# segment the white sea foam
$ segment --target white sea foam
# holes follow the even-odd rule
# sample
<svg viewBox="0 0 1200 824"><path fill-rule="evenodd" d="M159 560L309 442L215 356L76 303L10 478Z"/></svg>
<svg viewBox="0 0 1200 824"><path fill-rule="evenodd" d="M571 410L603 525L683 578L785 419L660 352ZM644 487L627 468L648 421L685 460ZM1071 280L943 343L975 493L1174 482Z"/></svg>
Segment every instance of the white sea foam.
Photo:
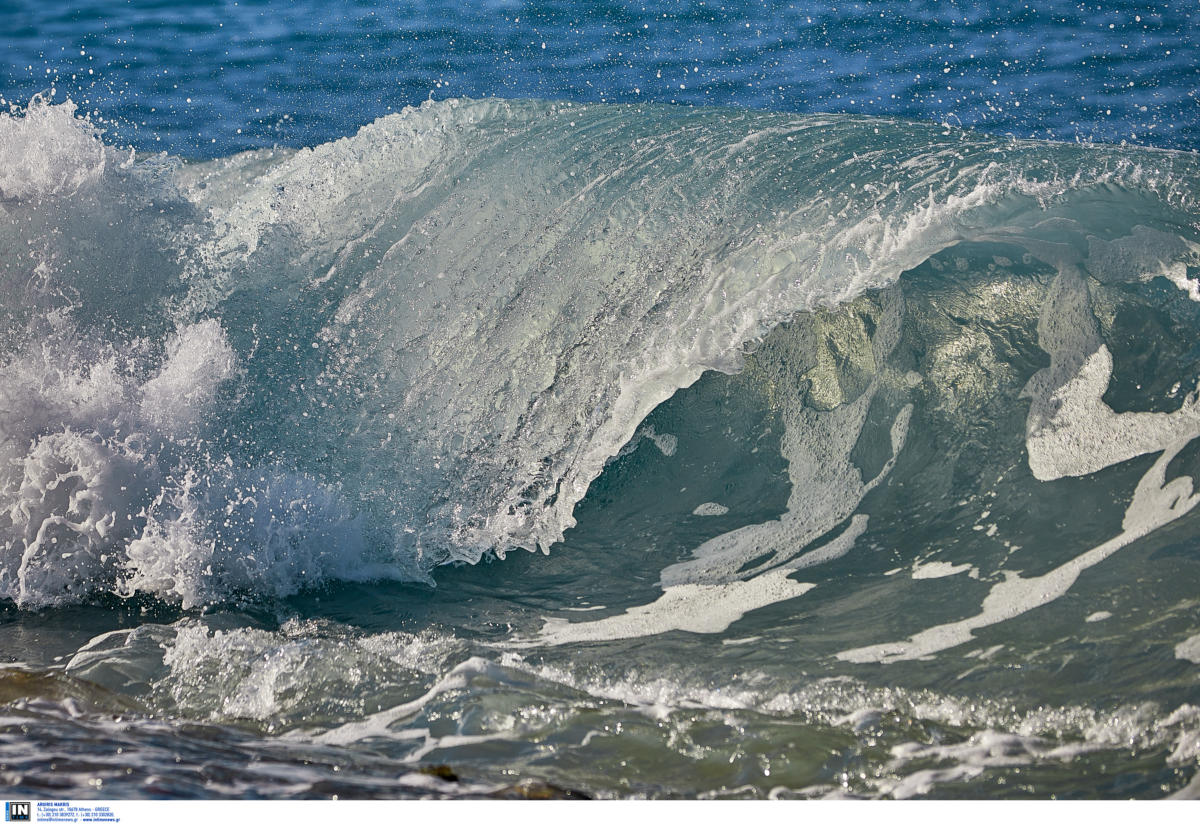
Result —
<svg viewBox="0 0 1200 824"><path fill-rule="evenodd" d="M87 121L76 117L77 107L71 100L55 106L43 98L35 98L21 114L0 113L0 201L27 200L55 196L71 195L101 177L110 161L110 150L101 142L100 132Z"/></svg>
<svg viewBox="0 0 1200 824"><path fill-rule="evenodd" d="M659 598L648 604L630 608L620 615L590 621L572 622L557 618L546 618L536 642L514 641L512 646L549 645L639 637L677 630L699 633L721 633L748 612L800 596L814 588L814 584L794 581L789 578L798 570L843 556L853 547L855 540L866 530L867 516L856 515L843 532L823 546L778 567L745 580L735 580L712 584L689 583L666 586Z"/></svg>
<svg viewBox="0 0 1200 824"><path fill-rule="evenodd" d="M1036 478L1046 481L1068 476L1085 475L1142 454L1160 451L1173 442L1191 437L1200 430L1200 404L1195 396L1187 398L1182 408L1175 413L1116 413L1101 400L1112 376L1112 357L1106 345L1101 345L1084 363L1078 374L1046 399L1045 404L1055 409L1028 437L1030 466Z"/></svg>
<svg viewBox="0 0 1200 824"><path fill-rule="evenodd" d="M397 569L366 561L361 518L348 510L334 488L276 466L237 470L181 448L204 434L220 389L236 372L236 358L219 323L209 319L185 326L169 339L156 369L146 370L147 345L137 344L124 356L109 347L84 345L65 317L52 335L0 362L0 595L27 607L73 602L98 591L145 592L192 607L240 593L280 596L331 577L356 579L397 576Z"/></svg>
<svg viewBox="0 0 1200 824"><path fill-rule="evenodd" d="M836 541L805 554L804 549L851 517L862 499L888 476L904 444L913 406L905 405L896 414L890 430L891 455L873 478L865 479L850 457L885 372L884 361L896 344L899 332L901 306L893 299L871 343L871 368L876 374L865 391L852 401L827 410L816 410L796 398L784 411L785 430L780 449L787 462L791 489L786 511L778 519L743 527L710 539L693 551L693 558L665 568L659 577L664 588L686 583L737 580L783 565L793 571L840 557L852 544ZM855 535L865 530L866 517L855 516Z"/></svg>
<svg viewBox="0 0 1200 824"><path fill-rule="evenodd" d="M370 559L361 515L352 512L334 489L307 476L274 466L221 476L221 484L200 490L187 480L163 494L147 518L143 532L127 546L123 591L146 592L192 607L237 596L279 598L328 580L412 579L420 573Z"/></svg>
<svg viewBox="0 0 1200 824"><path fill-rule="evenodd" d="M1140 225L1132 227L1129 235L1111 241L1093 236L1088 238L1087 268L1092 275L1104 281L1125 282L1135 277L1147 280L1156 277L1163 277L1174 284L1194 301L1200 301L1200 281L1188 278L1188 267L1200 264L1200 244L1179 236Z"/></svg>
<svg viewBox="0 0 1200 824"><path fill-rule="evenodd" d="M125 359L103 346L94 354L78 344L69 323L59 317L55 335L0 363L0 536L0 585L4 596L30 606L73 600L87 594L97 582L110 581L121 566L123 546L138 532L132 515L148 503L147 497L163 477L154 445L157 434L140 430L136 409L142 392Z"/></svg>
<svg viewBox="0 0 1200 824"><path fill-rule="evenodd" d="M682 584L666 587L661 597L646 605L631 608L621 615L592 621L571 623L561 619L548 618L538 637L538 642L546 645L611 640L649 635L678 630L700 633L720 633L749 611L800 596L815 585L788 580L791 570L782 569L766 573L746 581L736 581L720 584Z"/></svg>
<svg viewBox="0 0 1200 824"><path fill-rule="evenodd" d="M1175 646L1175 657L1182 660L1186 660L1195 663L1200 664L1200 634L1196 634L1181 642Z"/></svg>
<svg viewBox="0 0 1200 824"><path fill-rule="evenodd" d="M460 683L459 667L446 676L446 659L459 649L454 637L431 632L358 635L330 622L292 619L273 632L247 627L220 628L220 617L214 625L188 618L167 627L151 627L158 642L153 649L126 641L124 650L106 638L96 639L71 660L68 670L90 678L112 679L112 670L151 673L147 681L152 686L148 700L167 711L220 722L255 721L279 733L320 722L332 725L348 719L364 718L379 694L389 694L400 686L419 690L433 677L436 683L424 700L439 694L438 684ZM369 717L343 730L371 727ZM391 715L403 715L406 709L391 708Z"/></svg>
<svg viewBox="0 0 1200 824"><path fill-rule="evenodd" d="M867 528L868 517L853 512L865 495L888 475L904 443L913 406L901 407L890 428L891 455L873 479L865 480L850 455L861 434L869 408L882 380L877 373L866 390L852 402L819 411L795 401L785 409L785 431L782 448L793 486L786 510L778 519L743 527L713 538L696 548L691 559L666 567L659 576L664 594L649 604L628 609L624 614L588 622L570 622L548 617L538 640L549 645L640 636L678 629L696 632L719 632L751 610L803 595L815 585L789 580L795 572L843 557ZM882 374L884 361L897 342L901 306L893 299L872 342L872 371ZM847 525L841 534L814 549L809 547L844 521Z"/></svg>
<svg viewBox="0 0 1200 824"><path fill-rule="evenodd" d="M311 736L312 740L320 743L344 745L375 737L391 737L414 733L418 736L428 739L428 729L420 729L413 731L392 731L392 725L409 719L437 697L449 691L467 688L475 677L489 674L497 668L493 663L478 657L472 657L454 667L419 696L414 699L366 716L359 720L348 722ZM301 733L295 733L298 737L311 737Z"/></svg>
<svg viewBox="0 0 1200 824"><path fill-rule="evenodd" d="M546 696L567 696L590 717L629 709L644 715L674 739L695 722L708 726L714 718L748 728L779 722L840 729L868 740L889 741L887 769L864 779L872 795L910 797L927 793L941 782L988 771L1056 761L1067 763L1087 752L1134 749L1168 751L1171 764L1188 765L1200 751L1200 711L1187 704L1166 710L1151 704L1120 706L1105 710L1083 705L1023 707L1006 699L867 685L850 677L815 678L797 684L749 670L732 682L714 683L707 671L690 672L681 661L665 672L659 667L615 673L584 663L546 664L540 655L527 659L510 650L496 660L472 656L454 663L467 647L452 637L431 632L362 634L329 622L291 620L275 631L246 628L219 629L190 618L168 627L151 625L104 634L84 645L68 665L68 672L123 689L128 674L152 687L143 699L169 712L218 722L249 721L267 726L288 741L344 746L374 740L410 763L449 750L500 741L546 740L546 731L571 721L561 711L514 713L512 700L540 705ZM589 733L553 737L561 752L613 733L588 721ZM466 712L465 707L481 710L492 697L498 700L491 710ZM384 697L383 709L373 710L377 697Z"/></svg>
<svg viewBox="0 0 1200 824"><path fill-rule="evenodd" d="M1039 253L1087 246L1087 214L1066 218L1073 193L1134 186L1161 210L1187 206L1188 157L1165 155L1154 169L1130 165L1121 153L946 136L909 124L837 118L489 101L436 102L379 120L354 136L303 151L258 152L195 165L116 154L72 108L35 102L22 114L0 116L1 239L11 251L0 264L3 304L5 386L22 412L0 421L0 532L4 537L0 590L30 606L73 599L117 580L194 606L244 587L276 595L328 577L390 575L424 578L435 563L548 545L561 538L588 487L655 406L708 370L738 370L743 348L795 313L848 300L966 239L1020 242ZM663 585L741 580L778 566L846 520L892 464L866 480L847 461L875 389L856 402L819 403L821 414L791 410L784 445L794 489L786 517L717 539L663 572ZM1129 229L1093 244L1101 276L1136 258L1134 277L1185 277L1196 250ZM1090 404L1106 367L1098 345L1089 364L1061 362L1034 402ZM1068 470L1055 456L1073 446L1048 407L1035 422L1031 461L1044 476ZM95 324L60 346L46 330L62 306ZM202 431L225 401L237 407L219 446ZM38 478L51 464L69 468L73 493ZM235 539L265 548L261 562L220 549ZM271 526L237 516L227 528L220 512L269 511ZM900 411L893 427L893 452L901 449L910 411ZM653 442L669 457L677 445L673 435L654 433ZM883 165L873 147L910 146ZM376 528L382 553L367 552L366 527ZM81 555L54 550L54 539L84 548ZM276 452L289 452L300 466L271 463ZM1120 448L1131 455L1149 446L1140 440ZM1191 420L1192 402L1171 420Z"/></svg>
<svg viewBox="0 0 1200 824"><path fill-rule="evenodd" d="M1166 480L1166 469L1171 460L1200 433L1200 407L1191 396L1176 413L1115 413L1102 399L1112 375L1112 360L1107 348L1099 343L1086 286L1075 267L1064 264L1053 284L1039 322L1039 343L1051 356L1051 366L1033 376L1024 392L1032 398L1026 438L1030 469L1041 482L1088 474L1148 452L1163 452L1138 483L1124 517L1121 533L1045 574L1027 578L1012 570L1001 570L1006 580L993 586L976 616L928 628L903 642L873 645L840 652L838 658L856 662L886 662L926 657L969 641L974 630L1010 619L1051 602L1067 592L1082 571L1102 561L1121 548L1190 512L1200 501L1189 476Z"/></svg>
<svg viewBox="0 0 1200 824"><path fill-rule="evenodd" d="M918 633L905 641L857 648L838 653L839 659L855 662L889 662L922 658L967 642L972 639L974 630L1010 619L1051 602L1067 592L1083 571L1105 559L1125 546L1191 511L1200 501L1200 494L1193 494L1192 479L1181 476L1167 482L1165 476L1167 464L1191 441L1186 440L1175 444L1164 452L1138 483L1122 524L1123 530L1119 535L1040 576L1026 578L1010 570L1004 571L1005 580L991 588L977 615L959 621L938 625Z"/></svg>
<svg viewBox="0 0 1200 824"><path fill-rule="evenodd" d="M213 306L287 259L283 280L314 272L305 288L329 291L338 305L317 343L331 352L328 385L386 374L375 408L406 423L402 428L369 418L329 422L355 432L361 449L379 449L379 461L415 465L401 497L386 501L428 560L477 560L482 553L551 545L574 523L571 512L608 460L629 442L650 409L708 369L738 369L741 347L798 311L851 298L869 287L886 285L936 251L974 235L1017 233L1038 221L1040 205L1117 175L1102 163L1089 178L1039 180L995 163L986 152L965 161L962 141L924 148L891 169L850 154L836 181L819 165L819 197L754 203L720 170L740 152L754 151L758 162L796 162L797 145L838 152L855 131L830 118L766 119L723 133L721 121L699 112L688 152L671 153L672 141L653 130L675 128L667 112L650 111L592 132L578 124L604 116L599 108L451 100L384 118L349 139L293 154L254 175L241 191L220 181L241 173L236 163L212 170L216 186L190 189L197 205L212 210L218 230L198 258L206 272L191 287L194 306ZM981 229L1000 202L1009 225ZM521 141L536 133L537 157ZM654 441L669 455L673 443L659 435ZM655 180L644 178L646 163L655 163ZM571 157L569 169L544 159ZM262 273L251 264L260 256L268 261Z"/></svg>
<svg viewBox="0 0 1200 824"><path fill-rule="evenodd" d="M956 565L948 562L938 561L931 561L915 564L912 571L912 578L919 580L947 577L970 571L973 567L969 564Z"/></svg>
<svg viewBox="0 0 1200 824"><path fill-rule="evenodd" d="M141 387L140 417L161 432L177 437L196 431L213 405L217 389L235 374L237 359L218 322L212 318L185 327L169 340L162 365L158 373Z"/></svg>
<svg viewBox="0 0 1200 824"><path fill-rule="evenodd" d="M561 685L601 700L621 703L662 724L678 718L682 724L698 710L708 710L704 717L732 712L739 726L755 723L746 711L807 724L823 724L874 737L893 724L915 721L963 731L962 739L948 743L925 737L892 745L887 769L870 781L876 795L903 798L926 794L938 784L1001 769L1058 761L1067 764L1084 753L1135 748L1171 750L1170 763L1185 764L1195 757L1200 736L1200 711L1186 704L1167 712L1152 704L1122 706L1103 711L1087 706L1040 706L1029 710L1007 702L893 687L873 687L848 678L824 678L782 691L755 673L746 673L741 683L713 686L707 678L691 679L681 673L608 675L589 667L574 668L529 661L510 651L497 662L472 657L456 667L414 699L359 721L341 725L315 735L316 741L343 743L378 737L423 740L419 753L486 740L502 730L483 727L467 738L432 736L420 713L429 703L481 679L488 689L551 690ZM595 736L588 733L582 747Z"/></svg>
<svg viewBox="0 0 1200 824"><path fill-rule="evenodd" d="M1200 432L1200 396L1188 396L1178 411L1171 413L1128 412L1117 414L1102 399L1112 377L1113 363L1109 348L1099 341L1086 284L1074 266L1065 266L1056 278L1039 321L1039 343L1051 356L1051 366L1035 375L1024 391L1032 400L1028 418L1026 439L1030 468L1038 480L1049 481L1064 477L1085 475L1143 454L1160 451L1183 439L1190 439Z"/></svg>

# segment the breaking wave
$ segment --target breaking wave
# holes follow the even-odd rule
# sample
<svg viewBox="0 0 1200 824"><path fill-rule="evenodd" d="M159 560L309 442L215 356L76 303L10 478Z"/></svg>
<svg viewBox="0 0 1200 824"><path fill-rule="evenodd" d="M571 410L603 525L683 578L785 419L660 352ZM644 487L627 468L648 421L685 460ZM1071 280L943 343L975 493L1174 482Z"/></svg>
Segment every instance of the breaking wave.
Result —
<svg viewBox="0 0 1200 824"><path fill-rule="evenodd" d="M663 564L661 600L592 622L549 621L537 643L619 638L672 628L717 632L750 610L821 586L794 576L841 557L881 529L925 533L905 552L926 578L964 574L990 586L978 614L916 630L909 639L840 652L849 661L920 658L1064 593L1083 570L1191 511L1199 416L1195 338L1200 325L1200 160L1192 153L1012 140L893 119L634 106L462 100L431 103L371 123L354 136L309 149L258 151L200 163L116 149L71 106L36 101L0 117L0 593L27 608L140 592L190 608L232 599L282 597L330 580L429 580L436 565L549 546L562 539L591 484L634 438L649 438L668 456L677 437L642 425L654 409L708 372L721 373L778 417L791 497L778 517L726 532ZM1013 554L1041 540L1054 547L1017 571ZM1055 526L1082 501L1100 514L1079 525ZM1021 506L1042 538L1016 537ZM723 517L729 507L713 500L694 513ZM692 420L721 413L695 402Z"/></svg>

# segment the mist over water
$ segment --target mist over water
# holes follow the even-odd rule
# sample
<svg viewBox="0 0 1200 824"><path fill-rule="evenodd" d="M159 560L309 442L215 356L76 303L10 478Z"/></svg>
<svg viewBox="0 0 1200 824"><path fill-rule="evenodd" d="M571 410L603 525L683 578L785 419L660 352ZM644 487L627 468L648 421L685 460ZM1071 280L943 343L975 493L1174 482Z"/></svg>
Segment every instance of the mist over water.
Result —
<svg viewBox="0 0 1200 824"><path fill-rule="evenodd" d="M588 11L513 5L472 12L292 9L270 24L257 5L133 6L114 14L17 9L0 130L0 647L0 780L25 796L374 797L581 794L604 797L1153 797L1194 794L1200 749L1196 460L1200 428L1200 164L1184 57L1193 11L963 13L965 22L868 4L814 13L817 23L782 27L779 9ZM939 33L971 57L944 62L947 90L916 91L906 73L930 68L912 33ZM1095 61L1139 76L1118 115L1099 115ZM1077 103L1047 63L1054 42L1079 49ZM547 57L495 53L515 32L547 39ZM1038 36L1032 52L997 45L1023 20ZM269 130L248 108L267 99L288 117ZM620 30L630 53L590 60ZM847 103L857 54L869 89ZM838 67L796 79L824 57L818 29ZM147 50L147 43L186 43L192 58ZM846 44L874 32L879 59ZM1026 92L1002 69L1021 58ZM102 63L101 80L83 80L83 60ZM692 64L687 83L655 83Z"/></svg>

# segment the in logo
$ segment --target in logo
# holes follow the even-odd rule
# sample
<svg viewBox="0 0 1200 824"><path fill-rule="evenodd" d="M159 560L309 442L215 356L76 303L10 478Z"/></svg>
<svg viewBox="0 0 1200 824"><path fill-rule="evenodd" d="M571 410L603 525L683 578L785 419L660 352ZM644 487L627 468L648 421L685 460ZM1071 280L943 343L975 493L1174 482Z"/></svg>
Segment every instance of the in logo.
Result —
<svg viewBox="0 0 1200 824"><path fill-rule="evenodd" d="M5 802L5 821L20 822L29 822L31 819L31 802Z"/></svg>

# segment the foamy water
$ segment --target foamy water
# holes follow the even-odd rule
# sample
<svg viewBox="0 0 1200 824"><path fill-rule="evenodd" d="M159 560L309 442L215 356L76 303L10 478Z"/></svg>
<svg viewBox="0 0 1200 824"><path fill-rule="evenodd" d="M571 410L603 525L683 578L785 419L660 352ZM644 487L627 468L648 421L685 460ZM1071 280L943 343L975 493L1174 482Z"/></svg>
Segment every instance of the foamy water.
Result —
<svg viewBox="0 0 1200 824"><path fill-rule="evenodd" d="M606 797L1098 797L1193 795L1200 745L1196 603L1197 360L1191 344L1200 325L1200 166L1194 153L1122 146L1047 143L861 114L801 114L661 105L452 99L391 113L338 140L195 160L123 147L79 106L46 96L0 115L0 577L8 665L0 674L6 740L1 778L15 794L329 797L584 793ZM112 756L114 767L60 762L65 752Z"/></svg>

